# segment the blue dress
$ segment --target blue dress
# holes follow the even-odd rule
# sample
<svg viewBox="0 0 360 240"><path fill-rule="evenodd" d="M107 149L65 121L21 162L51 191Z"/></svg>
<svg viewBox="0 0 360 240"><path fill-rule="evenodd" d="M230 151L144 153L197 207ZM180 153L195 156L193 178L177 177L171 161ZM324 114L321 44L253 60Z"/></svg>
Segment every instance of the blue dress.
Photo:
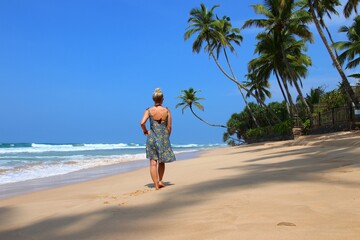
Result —
<svg viewBox="0 0 360 240"><path fill-rule="evenodd" d="M164 121L160 120L159 121L155 120L151 114L149 109L148 109L150 121L150 130L147 136L146 149L146 156L148 159L157 160L158 162L165 163L171 162L176 160L175 155L173 152L169 138L169 135L167 127L168 121L168 114Z"/></svg>

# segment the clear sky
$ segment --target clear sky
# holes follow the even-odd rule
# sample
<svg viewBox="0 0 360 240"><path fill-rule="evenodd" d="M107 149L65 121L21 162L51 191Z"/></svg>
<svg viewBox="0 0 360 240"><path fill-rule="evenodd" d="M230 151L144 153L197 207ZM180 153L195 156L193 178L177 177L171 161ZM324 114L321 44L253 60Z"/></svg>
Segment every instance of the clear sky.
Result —
<svg viewBox="0 0 360 240"><path fill-rule="evenodd" d="M206 54L193 54L191 48L193 38L185 43L183 37L191 8L198 7L202 1L209 8L216 4L221 6L214 12L221 16L226 15L230 17L234 27L241 27L245 20L262 17L255 14L250 5L263 2L246 0L206 1L124 0L2 0L0 4L0 142L81 143L144 143L145 139L139 125L144 110L153 104L151 97L153 90L157 87L162 88L165 96L164 105L169 107L173 116L173 126L172 143L221 143L224 130L208 126L198 120L187 110L183 115L180 109L174 109L182 90L191 87L201 91L199 97L207 98L202 102L206 111L197 113L211 123L225 124L232 113L240 111L245 107L236 86L222 75ZM340 80L314 27L310 27L314 34L316 43L308 46L308 53L312 58L313 66L309 68L309 76L303 80L305 94L312 87L325 85L327 90L334 89ZM255 57L253 54L257 29L242 30L244 41L237 49L237 55L231 58L238 79L242 79L246 72L248 61ZM345 38L336 32L341 25L351 25L351 20L337 18L328 23L337 41ZM281 100L279 92L274 84L272 101Z"/></svg>

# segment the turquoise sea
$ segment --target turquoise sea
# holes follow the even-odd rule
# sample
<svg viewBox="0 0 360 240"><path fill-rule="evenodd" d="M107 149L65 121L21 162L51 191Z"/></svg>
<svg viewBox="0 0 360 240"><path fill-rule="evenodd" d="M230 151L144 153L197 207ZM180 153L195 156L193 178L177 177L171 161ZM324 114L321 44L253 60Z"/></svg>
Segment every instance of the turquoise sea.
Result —
<svg viewBox="0 0 360 240"><path fill-rule="evenodd" d="M52 176L57 176L102 166L110 166L115 164L118 166L124 165L128 166L141 160L145 161L145 145L129 143L105 144L88 144L78 143L64 144L32 143L0 143L0 185L15 183L31 180L44 178ZM195 153L203 150L225 146L222 144L173 144L172 146L174 151L177 156L188 153Z"/></svg>

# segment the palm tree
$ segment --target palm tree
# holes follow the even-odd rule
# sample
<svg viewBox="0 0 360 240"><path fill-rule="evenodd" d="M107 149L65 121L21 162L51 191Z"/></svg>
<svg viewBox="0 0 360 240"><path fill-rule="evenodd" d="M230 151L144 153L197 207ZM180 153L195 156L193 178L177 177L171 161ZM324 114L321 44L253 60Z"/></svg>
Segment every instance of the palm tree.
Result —
<svg viewBox="0 0 360 240"><path fill-rule="evenodd" d="M348 95L349 101L354 103L357 106L359 106L359 102L347 78L342 68L340 63L335 55L322 30L321 25L319 21L317 16L317 12L315 7L317 6L316 3L319 0L306 0L309 2L307 2L313 21L315 24L317 30L326 48L333 62L333 63L337 70L342 80L342 82L345 88Z"/></svg>
<svg viewBox="0 0 360 240"><path fill-rule="evenodd" d="M218 31L218 27L215 26L219 24L218 19L216 19L213 12L219 5L216 5L208 11L204 4L200 4L200 8L193 8L190 12L190 17L188 20L189 25L184 35L184 39L185 41L197 33L197 37L193 43L192 49L194 53L199 53L202 47L203 43L206 43L204 50L209 53L210 57L214 60L217 66L224 75L233 82L240 88L248 92L250 91L235 78L229 74L223 69L213 51L220 44L228 47L228 43L222 31ZM273 111L270 108L269 111L274 117L280 121ZM256 95L250 94L255 98L264 104L261 99L257 99Z"/></svg>
<svg viewBox="0 0 360 240"><path fill-rule="evenodd" d="M258 42L254 52L260 56L251 60L248 64L248 71L262 81L269 81L270 76L272 73L276 76L277 82L281 91L286 104L288 114L292 117L292 111L295 105L294 104L290 93L285 75L283 59L281 52L279 50L278 44L274 38L274 35L271 31L270 33L262 32L257 35Z"/></svg>
<svg viewBox="0 0 360 240"><path fill-rule="evenodd" d="M343 11L346 18L350 17L350 15L351 15L353 11L357 14L357 7L360 1L358 0L348 0L348 1L345 6Z"/></svg>
<svg viewBox="0 0 360 240"><path fill-rule="evenodd" d="M318 19L319 22L321 27L326 31L329 38L329 39L333 45L334 41L330 32L325 22L324 17L325 15L331 20L332 15L339 15L339 14L336 9L336 7L341 5L340 1L338 0L323 0L319 1L319 0L315 2L314 3L314 8L316 11ZM299 4L303 6L302 7L306 8L308 5L308 0L301 0ZM338 57L338 54L335 48L333 48L336 57Z"/></svg>
<svg viewBox="0 0 360 240"><path fill-rule="evenodd" d="M199 98L195 95L201 90L195 90L192 88L187 89L189 90L183 90L180 92L184 93L177 97L178 98L182 100L182 101L175 106L175 108L182 106L182 113L184 113L184 110L189 107L194 116L196 117L203 122L210 126L213 126L227 128L226 126L217 124L213 124L209 123L200 117L194 112L193 107L194 106L201 110L202 111L204 111L204 109L203 105L199 103L200 100L204 100L204 98Z"/></svg>
<svg viewBox="0 0 360 240"><path fill-rule="evenodd" d="M340 50L345 50L338 58L341 64L343 64L346 60L347 62L346 69L352 69L359 65L360 63L360 16L356 16L353 23L350 27L344 26L343 26L339 29L339 33L340 32L346 33L348 40L349 41L343 41L337 42L333 45Z"/></svg>
<svg viewBox="0 0 360 240"><path fill-rule="evenodd" d="M246 75L248 80L245 84L245 86L249 87L249 91L254 93L258 98L263 100L264 102L266 98L271 98L271 93L268 89L270 88L270 83L265 79L258 78L253 72L251 73L249 73ZM251 95L248 93L247 97L249 97Z"/></svg>
<svg viewBox="0 0 360 240"><path fill-rule="evenodd" d="M315 104L319 104L322 96L325 94L324 88L322 87L319 87L315 88L311 88L310 93L306 95L306 99L310 106L312 110L312 113L314 110L314 106Z"/></svg>
<svg viewBox="0 0 360 240"><path fill-rule="evenodd" d="M193 52L198 53L201 51L203 43L207 43L207 46L205 46L205 50L209 50L210 43L217 39L221 41L221 42L225 44L225 40L223 36L220 32L216 31L215 30L213 25L215 20L213 10L221 5L216 5L212 7L209 12L205 5L201 3L200 9L196 8L191 9L190 13L190 17L188 20L189 25L184 35L185 41L198 32L196 39L194 40L192 48Z"/></svg>
<svg viewBox="0 0 360 240"><path fill-rule="evenodd" d="M269 79L263 79L258 77L255 72L251 72L250 70L250 73L246 74L246 76L248 80L249 81L245 82L245 86L249 87L249 91L253 93L260 99L265 102L266 97L267 98L271 98L271 93L268 89L270 88L270 84L268 80ZM269 119L265 113L265 117L269 125L271 125L271 123ZM250 95L250 93L248 93L247 96L248 98ZM258 102L258 103L261 107L261 103Z"/></svg>
<svg viewBox="0 0 360 240"><path fill-rule="evenodd" d="M267 29L265 34L272 34L273 40L277 45L278 50L280 53L279 60L282 66L276 69L276 74L280 76L283 80L284 87L287 88L286 83L286 79L295 86L304 104L307 108L309 115L311 110L302 96L301 90L297 82L303 74L296 71L303 71L305 70L299 67L303 64L308 64L310 61L304 61L304 57L302 63L299 62L297 66L293 64L297 62L294 56L289 55L289 50L285 44L290 38L294 38L293 35L300 37L305 41L313 41L311 33L306 25L311 19L308 13L304 9L300 8L300 4L293 1L273 0L265 0L263 4L252 5L256 13L264 15L265 19L252 19L245 22L243 28L255 26ZM293 102L287 89L288 99L291 105L290 112L292 112ZM298 53L297 57L302 55ZM300 41L295 44L299 45Z"/></svg>
<svg viewBox="0 0 360 240"><path fill-rule="evenodd" d="M236 79L234 72L230 63L226 49L230 49L231 52L236 54L236 51L232 44L233 41L236 45L240 45L240 43L243 39L240 33L239 28L233 28L229 17L225 16L221 19L217 17L213 24L216 31L220 32L223 36L225 41L223 43L220 41L214 41L211 43L212 45L210 48L216 51L217 55L216 56L218 60L221 52L223 52L226 59L227 64L230 70L232 77ZM240 86L237 86L239 90L252 119L257 127L260 127L246 99L245 95L244 95Z"/></svg>
<svg viewBox="0 0 360 240"><path fill-rule="evenodd" d="M293 74L290 77L290 84L293 84L299 95L299 97L307 112L309 119L311 116L311 110L302 93L299 83L302 85L301 78L305 78L308 72L308 67L312 64L311 60L309 56L303 53L303 50L305 50L305 44L303 40L297 40L299 41L290 42L285 51L289 64L292 68L288 70Z"/></svg>

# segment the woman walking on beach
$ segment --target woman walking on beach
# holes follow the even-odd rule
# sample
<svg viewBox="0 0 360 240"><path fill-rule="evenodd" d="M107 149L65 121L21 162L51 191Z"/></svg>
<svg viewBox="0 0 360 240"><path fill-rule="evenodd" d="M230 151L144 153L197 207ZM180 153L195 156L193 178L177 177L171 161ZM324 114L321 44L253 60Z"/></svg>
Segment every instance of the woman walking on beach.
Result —
<svg viewBox="0 0 360 240"><path fill-rule="evenodd" d="M143 117L140 124L144 134L147 138L146 145L146 156L150 161L150 174L155 186L156 190L160 188L165 186L163 182L163 178L165 170L165 163L175 161L175 156L172 150L169 138L171 133L172 127L172 121L171 114L168 108L162 106L164 99L163 94L160 88L156 88L152 96L154 102L154 106L149 108L145 110ZM146 123L149 118L150 120L150 130L148 131L146 127Z"/></svg>

